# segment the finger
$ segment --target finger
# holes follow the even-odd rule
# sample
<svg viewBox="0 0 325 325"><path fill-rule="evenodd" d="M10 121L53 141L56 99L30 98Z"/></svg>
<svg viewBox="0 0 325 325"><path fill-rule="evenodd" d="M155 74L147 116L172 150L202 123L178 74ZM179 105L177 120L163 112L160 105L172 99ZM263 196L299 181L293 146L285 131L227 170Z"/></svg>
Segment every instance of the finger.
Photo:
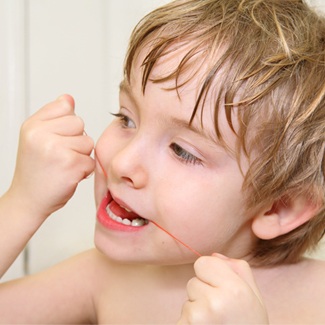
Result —
<svg viewBox="0 0 325 325"><path fill-rule="evenodd" d="M60 157L65 151L68 156L69 152L89 156L92 152L94 148L94 142L91 137L83 135L77 136L70 136L64 137L57 135L53 135L47 139L42 147L42 151L50 156L56 156Z"/></svg>
<svg viewBox="0 0 325 325"><path fill-rule="evenodd" d="M81 172L80 173L80 181L87 178L94 172L95 166L95 160L92 158L88 156L82 156L80 159L80 165L83 167Z"/></svg>
<svg viewBox="0 0 325 325"><path fill-rule="evenodd" d="M193 311L195 307L194 308L194 303L190 301L186 301L183 305L180 319L178 320L177 325L190 324L193 322L190 320L192 312Z"/></svg>
<svg viewBox="0 0 325 325"><path fill-rule="evenodd" d="M209 286L211 286L204 282L203 282L196 277L194 277L190 279L187 284L187 290L188 298L190 302L194 302L195 301L204 295L205 290L206 292L206 287Z"/></svg>
<svg viewBox="0 0 325 325"><path fill-rule="evenodd" d="M207 316L205 305L198 301L195 302L187 301L183 304L182 310L181 317L178 321L177 324L209 324L206 319L206 314Z"/></svg>
<svg viewBox="0 0 325 325"><path fill-rule="evenodd" d="M244 284L251 289L261 302L262 300L259 291L256 284L250 267L248 263L243 260L231 259L219 254L213 254L213 256L206 256L198 259L194 266L197 277L202 281L214 287L222 286L224 288L228 288L230 289L235 286L240 287Z"/></svg>
<svg viewBox="0 0 325 325"><path fill-rule="evenodd" d="M26 129L22 129L25 152L42 152L50 157L54 155L60 156L63 148L70 149L82 154L90 155L94 147L94 142L91 137L84 135L80 130L82 129L83 121L77 119L76 127L68 126L63 127L57 125L57 121L53 120L46 123L40 127L34 127ZM66 132L66 135L54 134L51 128L56 129L62 133ZM79 135L69 135L69 133L73 133L78 130Z"/></svg>
<svg viewBox="0 0 325 325"><path fill-rule="evenodd" d="M74 109L75 105L73 97L69 95L64 95L62 96L61 96L57 99L49 103L44 106L31 116L30 120L31 119L48 120L68 115L73 115L74 113Z"/></svg>
<svg viewBox="0 0 325 325"><path fill-rule="evenodd" d="M68 115L47 121L43 123L42 127L46 128L47 131L52 132L56 134L64 136L83 135L84 133L84 129L85 125L83 120L81 117L74 115Z"/></svg>
<svg viewBox="0 0 325 325"><path fill-rule="evenodd" d="M201 312L207 315L211 312L216 316L220 312L224 311L225 292L220 287L216 287L201 281L196 276L188 282L187 286L187 290L189 301L195 303L195 307L201 306Z"/></svg>
<svg viewBox="0 0 325 325"><path fill-rule="evenodd" d="M249 263L243 260L225 258L225 257L219 254L219 258L224 259L225 261L231 268L239 277L241 280L245 281L245 282L255 294L258 299L260 300L261 304L263 304L263 300L261 296L260 291L257 285Z"/></svg>
<svg viewBox="0 0 325 325"><path fill-rule="evenodd" d="M233 280L231 281L237 280L238 276L234 271L231 264L229 259L225 257L223 258L218 255L212 256L204 256L200 258L195 262L194 266L195 272L198 278L202 281L213 286L219 286L220 284L225 285L223 279L227 278Z"/></svg>
<svg viewBox="0 0 325 325"><path fill-rule="evenodd" d="M222 277L229 276L230 270L231 270L228 264L227 264L222 260L218 257L212 256L203 256L196 260L194 264L194 268L196 276L202 281L213 286L218 286L220 283L220 278Z"/></svg>
<svg viewBox="0 0 325 325"><path fill-rule="evenodd" d="M75 106L75 102L73 97L71 95L67 94L64 94L60 96L56 99L59 100L64 100L69 102L70 106L74 107Z"/></svg>
<svg viewBox="0 0 325 325"><path fill-rule="evenodd" d="M61 140L64 141L65 145L67 146L77 153L89 156L92 152L94 148L94 142L92 138L88 136L84 135L80 135L82 136L76 136L68 137Z"/></svg>
<svg viewBox="0 0 325 325"><path fill-rule="evenodd" d="M95 161L91 156L87 155L80 154L76 152L69 152L65 151L57 162L54 162L58 169L65 172L67 176L65 181L74 184L78 183L85 178L86 178L94 171L95 167Z"/></svg>

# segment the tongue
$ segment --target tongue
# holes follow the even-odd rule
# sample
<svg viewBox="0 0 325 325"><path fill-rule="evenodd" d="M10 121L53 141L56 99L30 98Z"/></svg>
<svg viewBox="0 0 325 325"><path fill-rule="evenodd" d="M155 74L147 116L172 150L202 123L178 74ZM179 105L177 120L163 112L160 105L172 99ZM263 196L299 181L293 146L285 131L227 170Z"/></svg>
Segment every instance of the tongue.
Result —
<svg viewBox="0 0 325 325"><path fill-rule="evenodd" d="M142 218L136 214L135 213L126 211L126 210L119 205L113 200L112 201L109 205L110 210L117 216L121 217L123 219L128 219L132 221L132 220L138 218Z"/></svg>

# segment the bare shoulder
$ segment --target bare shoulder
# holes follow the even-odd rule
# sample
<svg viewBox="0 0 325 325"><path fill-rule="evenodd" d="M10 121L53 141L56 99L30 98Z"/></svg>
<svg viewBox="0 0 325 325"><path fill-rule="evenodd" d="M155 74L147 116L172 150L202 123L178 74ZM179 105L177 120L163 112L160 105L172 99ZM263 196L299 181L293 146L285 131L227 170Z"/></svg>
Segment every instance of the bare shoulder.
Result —
<svg viewBox="0 0 325 325"><path fill-rule="evenodd" d="M302 266L298 273L300 280L297 277L295 282L296 286L294 292L302 297L300 299L303 307L304 313L307 314L307 310L310 314L310 319L314 322L318 324L325 324L325 310L324 306L325 286L325 261L323 260L309 259L305 259L302 264Z"/></svg>
<svg viewBox="0 0 325 325"><path fill-rule="evenodd" d="M325 324L325 310L324 306L325 286L324 276L325 272L325 261L306 258L297 263L281 265L276 267L260 269L256 273L256 278L260 288L263 298L268 310L270 321L273 324Z"/></svg>
<svg viewBox="0 0 325 325"><path fill-rule="evenodd" d="M325 260L307 259L304 262L305 265L302 269L303 274L302 274L304 281L303 279L304 286L309 287L310 289L310 293L312 297L318 297L320 298L325 296L325 277L324 279L325 271ZM323 307L322 305L322 309L324 309Z"/></svg>
<svg viewBox="0 0 325 325"><path fill-rule="evenodd" d="M95 268L96 270L98 266L102 266L106 264L107 260L108 259L97 250L98 249L93 248L78 254L63 262L62 265L66 265L68 267L76 268L80 268L87 271L88 272Z"/></svg>
<svg viewBox="0 0 325 325"><path fill-rule="evenodd" d="M94 248L76 255L54 267L54 269L57 268L65 273L69 273L68 278L74 277L78 283L80 281L84 283L86 279L86 281L91 284L89 290L93 296L94 295L98 294L97 290L101 290L103 282L113 272L115 268L113 263L105 256L96 249Z"/></svg>
<svg viewBox="0 0 325 325"><path fill-rule="evenodd" d="M285 266L283 268L282 283L287 290L292 294L294 299L298 300L301 299L302 301L309 300L312 304L311 308L318 308L318 302L322 304L320 312L324 313L323 302L323 298L321 298L325 296L325 283L324 279L325 269L325 261L315 259L305 258L300 262L296 264Z"/></svg>
<svg viewBox="0 0 325 325"><path fill-rule="evenodd" d="M79 254L41 272L22 278L0 284L0 310L1 318L0 323L80 323L89 323L96 322L96 311L93 305L93 298L97 291L99 281L96 276L96 268L100 270L101 259L100 255L93 249L84 253ZM33 309L33 313L29 312Z"/></svg>
<svg viewBox="0 0 325 325"><path fill-rule="evenodd" d="M307 258L303 261L306 263L306 267L308 268L317 275L324 278L325 264L325 260L315 259Z"/></svg>

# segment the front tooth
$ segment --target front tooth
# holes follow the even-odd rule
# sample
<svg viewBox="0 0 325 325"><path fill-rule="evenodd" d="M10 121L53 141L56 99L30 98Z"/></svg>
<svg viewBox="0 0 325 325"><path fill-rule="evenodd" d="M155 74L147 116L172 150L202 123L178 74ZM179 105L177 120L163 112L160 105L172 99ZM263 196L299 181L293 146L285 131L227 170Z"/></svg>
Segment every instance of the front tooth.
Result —
<svg viewBox="0 0 325 325"><path fill-rule="evenodd" d="M131 221L128 219L122 219L121 217L117 216L108 208L107 207L107 212L111 219L115 220L116 221L125 225L137 227L143 226L146 222L146 220L141 218L138 218L134 219Z"/></svg>

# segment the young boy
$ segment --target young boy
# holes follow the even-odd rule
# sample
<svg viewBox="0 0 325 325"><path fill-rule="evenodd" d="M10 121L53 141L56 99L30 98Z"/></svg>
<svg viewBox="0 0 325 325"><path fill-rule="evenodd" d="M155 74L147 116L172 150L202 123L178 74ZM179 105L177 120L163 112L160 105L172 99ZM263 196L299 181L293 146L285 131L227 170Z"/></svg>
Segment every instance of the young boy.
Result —
<svg viewBox="0 0 325 325"><path fill-rule="evenodd" d="M120 86L120 107L115 119L102 135L96 146L96 165L90 156L93 142L83 131L83 122L74 113L74 99L66 95L45 106L23 125L15 175L11 187L0 201L1 257L3 274L31 236L52 212L64 205L72 195L78 183L95 169L95 198L97 210L95 237L96 249L83 253L39 274L0 285L0 321L4 323L39 323L174 324L229 324L242 323L325 324L323 301L325 262L303 258L305 252L316 247L324 232L325 66L325 21L309 9L302 0L177 0L147 15L138 25L132 35L125 63L125 77Z"/></svg>

